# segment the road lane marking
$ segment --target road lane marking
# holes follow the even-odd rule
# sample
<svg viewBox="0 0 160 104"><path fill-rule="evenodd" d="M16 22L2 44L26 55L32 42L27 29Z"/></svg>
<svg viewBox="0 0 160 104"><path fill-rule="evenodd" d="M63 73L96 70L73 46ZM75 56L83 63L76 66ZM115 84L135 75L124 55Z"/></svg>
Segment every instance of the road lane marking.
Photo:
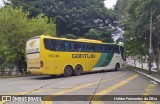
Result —
<svg viewBox="0 0 160 104"><path fill-rule="evenodd" d="M7 104L6 101L0 101L0 104Z"/></svg>
<svg viewBox="0 0 160 104"><path fill-rule="evenodd" d="M51 95L60 95L70 92L78 90L86 87L100 83L100 82L104 82L112 80L120 77L128 73L124 73L120 75L109 79L107 79L100 81L93 82L81 85L82 86L78 86L71 89L61 91L54 94ZM55 90L53 89L49 89L45 90L41 90L29 91L23 92L13 93L16 95L22 95L34 93L45 92L46 91ZM52 101L44 101L46 102L42 101L41 104L52 104Z"/></svg>
<svg viewBox="0 0 160 104"><path fill-rule="evenodd" d="M154 89L156 85L152 82L150 80L150 82L145 90L144 95L151 95L154 90ZM154 102L150 101L143 101L140 103L145 104L156 104Z"/></svg>
<svg viewBox="0 0 160 104"><path fill-rule="evenodd" d="M95 95L99 95L98 96L94 96L93 99L95 101L91 101L91 104L104 104L101 100L100 102L100 97L103 97L101 96L106 95L116 89L122 86L132 80L138 77L140 75L135 74L137 75L134 75L123 81L108 88L102 91L95 94Z"/></svg>
<svg viewBox="0 0 160 104"><path fill-rule="evenodd" d="M50 95L60 95L71 92L84 88L89 86L97 84L101 82L102 84L102 82L106 82L120 77L128 73L124 73L116 77L111 78L104 80L93 82L86 84L85 84L75 87L71 89L65 90L52 94ZM52 101L42 101L41 104L52 104Z"/></svg>
<svg viewBox="0 0 160 104"><path fill-rule="evenodd" d="M78 90L89 86L97 84L101 82L101 83L104 82L112 80L120 77L126 74L125 72L124 74L122 74L116 77L110 78L105 80L93 82L86 84L81 85L73 88L71 89L66 90L58 92L54 94L51 95L60 95L70 92Z"/></svg>

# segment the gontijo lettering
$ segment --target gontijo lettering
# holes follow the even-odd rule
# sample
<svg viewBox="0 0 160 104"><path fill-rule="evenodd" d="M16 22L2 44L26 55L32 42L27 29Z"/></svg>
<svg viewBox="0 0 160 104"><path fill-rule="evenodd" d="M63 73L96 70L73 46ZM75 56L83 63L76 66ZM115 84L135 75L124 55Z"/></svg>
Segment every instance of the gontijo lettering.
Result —
<svg viewBox="0 0 160 104"><path fill-rule="evenodd" d="M35 48L33 49L29 49L27 50L27 54L31 53L35 53L39 52L39 48Z"/></svg>
<svg viewBox="0 0 160 104"><path fill-rule="evenodd" d="M95 58L95 54L72 54L72 58Z"/></svg>

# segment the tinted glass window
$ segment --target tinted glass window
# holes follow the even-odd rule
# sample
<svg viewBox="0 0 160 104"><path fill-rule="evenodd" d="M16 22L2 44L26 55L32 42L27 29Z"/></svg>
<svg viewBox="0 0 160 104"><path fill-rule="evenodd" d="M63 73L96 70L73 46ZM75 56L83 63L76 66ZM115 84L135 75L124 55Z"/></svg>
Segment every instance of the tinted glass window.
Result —
<svg viewBox="0 0 160 104"><path fill-rule="evenodd" d="M55 51L56 49L57 44L55 40L50 40L51 42L51 46L50 44L51 48L50 46L51 50Z"/></svg>
<svg viewBox="0 0 160 104"><path fill-rule="evenodd" d="M115 53L120 53L119 50L119 46L114 44L106 44L104 47L104 52Z"/></svg>
<svg viewBox="0 0 160 104"><path fill-rule="evenodd" d="M120 53L121 50L121 53L125 53L124 49L122 46L121 49L118 45L112 44L107 44L101 45L103 44L86 43L77 42L67 41L62 40L50 39L44 39L44 45L46 49L53 51L63 51L78 52L102 52L106 53L104 52L113 53ZM125 57L123 54L122 57Z"/></svg>
<svg viewBox="0 0 160 104"><path fill-rule="evenodd" d="M116 53L120 53L119 50L119 46L117 45L111 45L113 46L112 49L113 47L113 52Z"/></svg>
<svg viewBox="0 0 160 104"><path fill-rule="evenodd" d="M44 39L44 45L45 49L52 50L52 51L56 51L58 47L57 45L58 45L57 41L52 39Z"/></svg>
<svg viewBox="0 0 160 104"><path fill-rule="evenodd" d="M85 52L86 50L86 44L81 44L82 52Z"/></svg>
<svg viewBox="0 0 160 104"><path fill-rule="evenodd" d="M50 39L44 39L44 43L45 49L51 50L49 49L51 49L51 43Z"/></svg>

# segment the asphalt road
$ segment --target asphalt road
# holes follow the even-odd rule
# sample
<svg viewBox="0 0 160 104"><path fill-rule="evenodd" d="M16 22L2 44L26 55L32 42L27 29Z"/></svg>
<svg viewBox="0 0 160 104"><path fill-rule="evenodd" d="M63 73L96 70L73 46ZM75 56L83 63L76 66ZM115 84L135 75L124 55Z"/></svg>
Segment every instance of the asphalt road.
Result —
<svg viewBox="0 0 160 104"><path fill-rule="evenodd" d="M38 76L21 77L13 78L8 78L0 79L0 95L53 95L67 95L65 96L60 96L63 101L37 101L33 102L33 101L28 102L20 101L13 101L11 102L1 101L0 104L53 104L159 104L160 102L160 101L127 101L122 99L122 101L117 101L115 99L117 99L113 96L109 96L110 95L116 95L120 97L122 96L120 95L138 95L135 97L142 97L139 95L160 95L160 86L156 83L145 77L132 71L126 69L119 71L115 71L97 72L84 74L80 76L64 77L59 76L57 77L52 77L44 75ZM68 96L71 95L81 95L76 97L80 98L87 94L87 98L93 100L83 101L86 100L82 98L82 101L71 101L69 100L77 100L72 96ZM107 99L107 97L113 98L115 100L115 101L98 101L101 99ZM64 102L64 98L66 97L69 101L65 101ZM96 98L90 95L97 95ZM105 95L109 95L107 96L103 96Z"/></svg>

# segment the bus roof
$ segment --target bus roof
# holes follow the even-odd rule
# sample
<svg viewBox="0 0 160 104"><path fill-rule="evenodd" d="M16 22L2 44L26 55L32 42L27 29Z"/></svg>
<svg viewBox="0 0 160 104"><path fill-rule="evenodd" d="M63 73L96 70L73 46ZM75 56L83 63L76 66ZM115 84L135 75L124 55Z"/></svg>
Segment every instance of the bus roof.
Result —
<svg viewBox="0 0 160 104"><path fill-rule="evenodd" d="M77 41L89 42L100 43L104 43L102 41L89 39L77 39Z"/></svg>
<svg viewBox="0 0 160 104"><path fill-rule="evenodd" d="M81 42L94 43L99 43L106 44L102 42L103 41L89 39L82 39L84 38L78 39L73 39L61 38L49 36L42 35L42 37L47 38L53 39L64 40L70 41Z"/></svg>

